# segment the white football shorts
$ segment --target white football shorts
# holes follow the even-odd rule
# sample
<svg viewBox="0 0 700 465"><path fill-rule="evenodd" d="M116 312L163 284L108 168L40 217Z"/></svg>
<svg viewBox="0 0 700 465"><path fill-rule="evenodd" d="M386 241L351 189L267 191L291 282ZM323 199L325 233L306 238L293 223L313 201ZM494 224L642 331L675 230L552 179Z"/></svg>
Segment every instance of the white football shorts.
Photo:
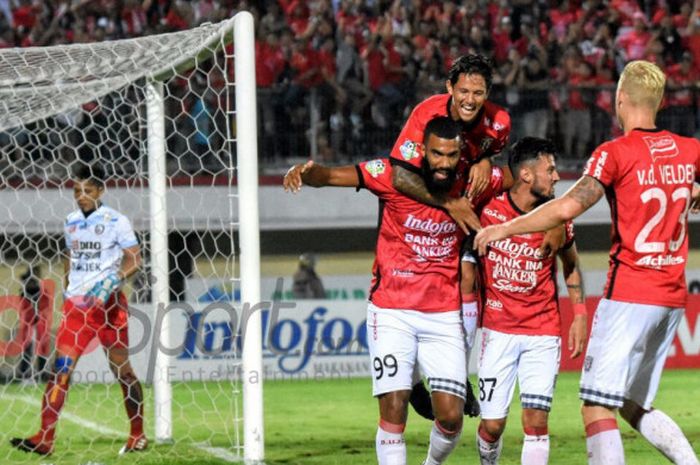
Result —
<svg viewBox="0 0 700 465"><path fill-rule="evenodd" d="M412 389L418 378L413 375L416 362L421 372L427 379L431 391L445 392L466 399L466 363L465 344L459 311L435 312L423 312L410 310L382 309L369 302L367 320L368 341L373 382L373 395L377 396L389 392Z"/></svg>
<svg viewBox="0 0 700 465"><path fill-rule="evenodd" d="M609 407L616 408L622 407L624 399L631 399L646 410L650 409L656 394L664 364L679 323L685 309L623 302L601 299L594 316L581 377L579 396L582 400Z"/></svg>
<svg viewBox="0 0 700 465"><path fill-rule="evenodd" d="M481 418L486 419L500 419L507 418L517 379L520 387L520 399L522 408L536 409L550 411L561 355L561 338L557 336L509 334L483 328L478 370L479 398L481 409Z"/></svg>

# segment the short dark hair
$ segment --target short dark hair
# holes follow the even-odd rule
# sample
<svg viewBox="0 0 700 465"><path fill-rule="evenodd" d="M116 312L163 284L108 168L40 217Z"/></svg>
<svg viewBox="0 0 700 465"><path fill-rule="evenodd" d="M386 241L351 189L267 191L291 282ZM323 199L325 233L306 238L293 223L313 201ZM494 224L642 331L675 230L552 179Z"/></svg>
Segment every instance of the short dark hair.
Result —
<svg viewBox="0 0 700 465"><path fill-rule="evenodd" d="M81 181L88 181L100 188L104 187L105 175L104 169L97 163L90 164L84 163L78 163L73 170L73 179Z"/></svg>
<svg viewBox="0 0 700 465"><path fill-rule="evenodd" d="M461 124L447 116L440 116L432 119L428 122L424 130L423 144L426 144L431 134L444 139L453 139L460 136L461 130Z"/></svg>
<svg viewBox="0 0 700 465"><path fill-rule="evenodd" d="M475 74L480 75L485 79L487 91L490 89L493 79L493 66L491 60L480 54L467 54L459 57L454 61L448 73L448 79L452 85L455 85L459 79L460 74L464 74L468 75Z"/></svg>
<svg viewBox="0 0 700 465"><path fill-rule="evenodd" d="M509 167L514 178L517 178L517 173L521 165L527 161L534 160L544 154L550 154L556 158L556 149L554 143L548 139L527 136L521 139L511 147L508 163Z"/></svg>

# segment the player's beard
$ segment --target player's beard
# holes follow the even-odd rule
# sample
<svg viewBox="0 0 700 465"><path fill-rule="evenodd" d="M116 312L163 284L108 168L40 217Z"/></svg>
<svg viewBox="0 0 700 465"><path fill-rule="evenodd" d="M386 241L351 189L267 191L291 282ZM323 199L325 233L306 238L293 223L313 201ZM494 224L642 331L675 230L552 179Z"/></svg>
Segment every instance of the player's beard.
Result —
<svg viewBox="0 0 700 465"><path fill-rule="evenodd" d="M531 195L535 198L535 206L539 206L555 198L554 190L553 188L550 194L545 194L542 189L535 185L533 185L530 190Z"/></svg>
<svg viewBox="0 0 700 465"><path fill-rule="evenodd" d="M456 169L447 170L449 169L432 169L428 163L427 158L423 158L422 163L422 175L429 192L433 194L444 194L449 192L455 182L456 176ZM434 173L438 171L444 171L447 175L444 180L435 180Z"/></svg>

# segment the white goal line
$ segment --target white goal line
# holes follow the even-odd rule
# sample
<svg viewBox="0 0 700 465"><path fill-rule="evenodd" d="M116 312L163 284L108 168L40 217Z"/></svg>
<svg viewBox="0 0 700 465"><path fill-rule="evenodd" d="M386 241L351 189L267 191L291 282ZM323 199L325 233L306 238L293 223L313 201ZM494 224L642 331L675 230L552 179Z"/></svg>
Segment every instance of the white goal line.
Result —
<svg viewBox="0 0 700 465"><path fill-rule="evenodd" d="M129 436L123 432L84 418L78 415L65 411L61 413L61 418L76 424L80 426L104 435L125 439ZM193 446L215 457L230 463L240 462L243 460L235 454L224 448L211 446L205 443L195 443ZM9 400L22 402L33 407L41 408L41 401L27 395L14 395L10 394L5 397Z"/></svg>

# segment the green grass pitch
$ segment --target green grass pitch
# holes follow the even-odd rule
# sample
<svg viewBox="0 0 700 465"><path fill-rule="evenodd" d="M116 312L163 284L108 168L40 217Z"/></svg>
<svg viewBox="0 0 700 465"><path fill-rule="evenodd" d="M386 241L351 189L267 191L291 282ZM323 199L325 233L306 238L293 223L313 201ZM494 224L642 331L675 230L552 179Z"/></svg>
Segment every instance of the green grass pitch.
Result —
<svg viewBox="0 0 700 465"><path fill-rule="evenodd" d="M232 412L241 405L232 383L192 383L174 385L174 395L177 401L173 412L175 445L155 445L148 452L117 457L127 426L118 386L78 385L71 390L65 411L68 415L61 419L55 451L51 457L38 457L13 450L8 444L9 438L35 432L39 421L39 402L43 386L0 385L0 464L104 465L111 464L224 464L229 462L197 446L203 442L233 457L232 443L237 431ZM377 421L377 403L371 396L370 379L336 379L320 381L279 381L267 383L264 388L265 396L266 463L270 465L283 464L375 464L374 437ZM577 393L578 373L562 373L559 379L550 422L551 447L550 464L586 464L585 442L579 412ZM700 413L697 408L700 397L700 370L680 370L665 372L656 405L676 419L688 436L696 451L700 451ZM628 464L647 465L667 463L663 457L626 425L621 425ZM410 414L406 434L410 464L420 464L427 450L430 422ZM520 464L521 433L518 401L512 407L501 464ZM447 464L478 464L474 444L476 420L466 418L461 442ZM147 432L153 437L152 389L147 389Z"/></svg>

